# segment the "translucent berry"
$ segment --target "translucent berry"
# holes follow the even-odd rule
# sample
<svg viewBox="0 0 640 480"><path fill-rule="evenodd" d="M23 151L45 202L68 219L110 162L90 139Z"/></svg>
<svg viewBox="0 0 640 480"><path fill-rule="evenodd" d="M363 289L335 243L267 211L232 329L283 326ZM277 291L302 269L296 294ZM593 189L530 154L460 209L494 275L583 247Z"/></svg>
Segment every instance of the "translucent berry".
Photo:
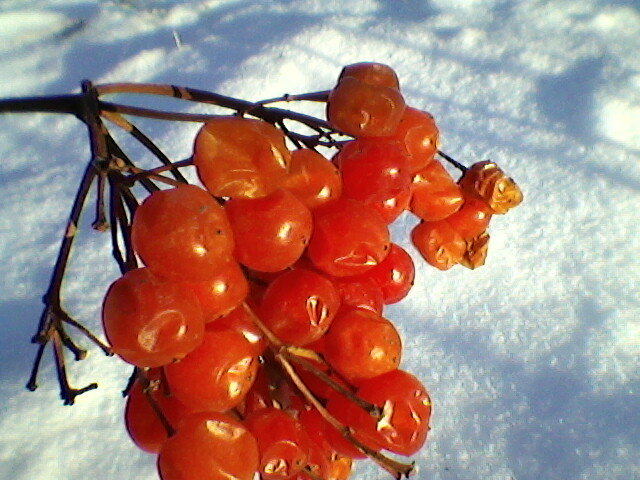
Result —
<svg viewBox="0 0 640 480"><path fill-rule="evenodd" d="M257 441L244 425L227 414L212 412L195 413L185 419L175 435L165 442L158 457L158 469L162 480L204 479L209 480L252 480L259 465L259 455Z"/></svg>
<svg viewBox="0 0 640 480"><path fill-rule="evenodd" d="M157 279L147 267L128 271L110 286L104 299L102 311L102 322L105 334L114 352L124 360L139 367L154 367L168 364L185 356L201 344L204 330L203 314L195 294L182 284L162 281Z"/></svg>

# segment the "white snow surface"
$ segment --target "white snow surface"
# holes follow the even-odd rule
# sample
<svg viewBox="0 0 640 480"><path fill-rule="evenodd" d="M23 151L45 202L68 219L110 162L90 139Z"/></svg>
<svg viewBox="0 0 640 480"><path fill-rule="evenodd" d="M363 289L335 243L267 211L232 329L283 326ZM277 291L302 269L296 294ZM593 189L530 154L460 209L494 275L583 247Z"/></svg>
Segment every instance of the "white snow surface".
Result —
<svg viewBox="0 0 640 480"><path fill-rule="evenodd" d="M518 209L492 220L490 253L485 267L473 271L459 267L443 273L422 263L407 237L415 220L405 214L393 226L394 239L416 255L417 283L406 300L386 310L404 337L403 367L420 376L436 404L429 441L416 458L420 480L640 480L640 165L640 4L633 0L434 0L430 1L230 0L174 1L1 0L0 5L0 97L73 93L85 77L97 83L121 81L167 83L196 87L251 100L330 88L344 64L367 60L390 64L398 71L408 103L433 113L441 130L443 150L466 164L491 157L522 186L526 199ZM89 155L86 128L73 117L57 114L7 114L0 116L0 478L13 480L156 479L155 458L136 449L123 428L121 392L131 368L91 347L87 360L68 363L71 381L78 386L97 380L100 388L79 397L75 406L61 405L50 349L45 354L37 391L24 389L36 347L30 343L71 203ZM64 290L64 304L72 315L99 331L99 309L106 287L117 277L108 235L91 231L92 205L84 216ZM143 121L139 124L173 159L187 158L197 125ZM352 478L372 480L390 478L372 463L362 461ZM203 112L203 106L145 99L139 104ZM150 158L137 146L133 158Z"/></svg>

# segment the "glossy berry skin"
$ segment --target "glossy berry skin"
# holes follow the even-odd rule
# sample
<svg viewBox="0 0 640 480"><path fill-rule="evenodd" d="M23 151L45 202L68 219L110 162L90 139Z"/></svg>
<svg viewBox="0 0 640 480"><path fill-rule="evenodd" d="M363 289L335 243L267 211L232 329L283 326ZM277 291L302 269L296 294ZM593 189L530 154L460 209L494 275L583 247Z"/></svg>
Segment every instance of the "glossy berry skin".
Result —
<svg viewBox="0 0 640 480"><path fill-rule="evenodd" d="M410 204L410 211L425 221L437 221L448 217L460 209L465 201L462 191L441 163L434 160L428 164L414 175L411 187L412 196Z"/></svg>
<svg viewBox="0 0 640 480"><path fill-rule="evenodd" d="M244 423L257 440L260 454L260 464L258 470L264 480L274 480L287 479L299 472L307 465L311 451L311 442L302 425L290 415L279 409L269 407L252 412L245 418Z"/></svg>
<svg viewBox="0 0 640 480"><path fill-rule="evenodd" d="M227 263L231 258L234 246L232 232L224 209L205 190L193 185L183 185L176 188L154 192L138 207L133 219L131 233L133 248L143 261L156 275L175 281L195 281L211 279L216 275L216 271Z"/></svg>
<svg viewBox="0 0 640 480"><path fill-rule="evenodd" d="M325 421L319 412L314 408L303 408L298 414L298 420L302 425L311 440L311 453L309 461L310 465L319 476L324 479L336 479L330 476L330 468L332 459L337 455L326 438ZM302 471L295 480L310 480L310 478Z"/></svg>
<svg viewBox="0 0 640 480"><path fill-rule="evenodd" d="M408 153L409 160L408 165L410 173L414 174L434 160L434 156L438 149L439 139L439 131L432 116L428 113L411 107L407 107L397 128L392 137L400 141L403 145Z"/></svg>
<svg viewBox="0 0 640 480"><path fill-rule="evenodd" d="M353 463L352 458L334 453L330 459L328 467L325 476L326 480L347 480L351 477Z"/></svg>
<svg viewBox="0 0 640 480"><path fill-rule="evenodd" d="M341 308L349 308L347 309L359 308L366 309L381 315L384 304L384 298L381 286L367 273L362 275L342 277L330 277L333 283L339 292L341 300Z"/></svg>
<svg viewBox="0 0 640 480"><path fill-rule="evenodd" d="M140 367L155 367L167 364L182 358L201 344L204 330L204 321L202 312L195 294L182 285L158 280L147 267L128 271L110 286L104 299L102 311L102 323L105 334L114 352L127 362Z"/></svg>
<svg viewBox="0 0 640 480"><path fill-rule="evenodd" d="M291 153L291 164L289 173L281 183L281 187L291 192L308 208L312 210L320 206L328 203L340 197L342 192L342 179L340 173L334 164L315 151L305 148L296 150Z"/></svg>
<svg viewBox="0 0 640 480"><path fill-rule="evenodd" d="M399 89L399 81L396 72L390 67L384 64L372 62L361 62L348 65L343 68L339 76L338 83L347 77L352 77L366 84L378 86L382 86Z"/></svg>
<svg viewBox="0 0 640 480"><path fill-rule="evenodd" d="M311 372L299 366L296 371L309 390L318 398L323 399L327 399L333 395L335 391L331 386ZM350 388L344 379L333 371L330 367L323 363L310 359L305 359L318 370L323 372L329 376L333 381L347 388ZM324 354L324 338L305 347L321 354Z"/></svg>
<svg viewBox="0 0 640 480"><path fill-rule="evenodd" d="M357 394L360 398L376 405L383 406L382 418L376 422L373 418L364 412L359 413L359 431L363 437L371 438L381 443L383 448L398 454L408 456L415 454L424 444L427 436L432 409L430 398L425 388L416 377L402 370L394 370L380 376L361 381Z"/></svg>
<svg viewBox="0 0 640 480"><path fill-rule="evenodd" d="M445 220L441 220L436 222L422 222L413 229L411 233L411 238L414 245L426 261L431 265L441 270L447 270L462 260L466 250L466 243L463 237Z"/></svg>
<svg viewBox="0 0 640 480"><path fill-rule="evenodd" d="M413 285L415 274L415 269L413 261L409 254L401 247L392 242L388 256L378 265L377 265L370 270L364 275L374 280L380 286L383 296L383 300L385 304L390 304L395 303L401 300L406 296Z"/></svg>
<svg viewBox="0 0 640 480"><path fill-rule="evenodd" d="M313 225L311 211L288 190L278 189L266 196L259 198L233 198L226 203L225 207L235 238L235 258L244 265L255 270L267 272L277 272L294 264L301 256L310 239Z"/></svg>
<svg viewBox="0 0 640 480"><path fill-rule="evenodd" d="M262 354L267 347L267 341L262 332L257 326L248 313L244 305L240 305L228 313L212 322L207 323L205 326L206 331L234 330L244 336L249 345L252 349L254 356L258 356Z"/></svg>
<svg viewBox="0 0 640 480"><path fill-rule="evenodd" d="M165 366L165 373L172 394L187 406L197 411L226 411L238 405L243 399L255 378L258 361L254 354L254 350L241 333L231 330L206 331L201 345L181 361Z"/></svg>
<svg viewBox="0 0 640 480"><path fill-rule="evenodd" d="M369 422L362 418L368 416L359 406L344 396L334 393L329 399L326 406L327 410L343 425L351 429L354 434L355 438L373 450L377 451L381 449L381 446L376 438L364 437L360 434L360 428ZM355 459L362 459L366 458L366 454L361 451L351 442L344 437L340 431L327 422L324 422L324 436L331 447L340 454Z"/></svg>
<svg viewBox="0 0 640 480"><path fill-rule="evenodd" d="M364 138L347 143L333 160L339 168L342 175L343 189L343 196L361 201L365 203L380 202L400 194L408 190L411 183L408 166L408 157L404 149L399 142L382 138Z"/></svg>
<svg viewBox="0 0 640 480"><path fill-rule="evenodd" d="M403 212L409 208L411 197L411 189L407 188L406 190L393 197L380 201L370 203L366 204L378 212L386 223L389 224L393 223Z"/></svg>
<svg viewBox="0 0 640 480"><path fill-rule="evenodd" d="M125 410L125 424L130 437L139 448L150 453L158 453L168 437L167 430L160 419L148 396L150 395L159 408L171 427L177 428L185 417L194 412L183 404L173 396L165 394L163 385L149 386L149 394L144 393L143 383L138 379L134 383L128 394ZM160 378L160 372L156 369L151 369L146 374L149 379L158 382Z"/></svg>
<svg viewBox="0 0 640 480"><path fill-rule="evenodd" d="M305 269L295 268L280 275L270 284L264 294L260 308L260 318L271 331L283 342L299 346L303 346L320 338L328 329L340 305L340 296L332 282L321 274Z"/></svg>
<svg viewBox="0 0 640 480"><path fill-rule="evenodd" d="M192 414L185 419L175 435L165 442L158 458L158 468L161 480L252 480L259 465L259 455L257 441L245 426L227 414L211 412Z"/></svg>
<svg viewBox="0 0 640 480"><path fill-rule="evenodd" d="M261 363L258 367L255 380L254 381L239 409L244 417L245 417L255 411L274 406L274 389L272 389L271 381L267 372L265 365Z"/></svg>
<svg viewBox="0 0 640 480"><path fill-rule="evenodd" d="M327 118L331 126L337 130L356 137L372 137L389 136L394 132L398 125L406 107L404 99L399 91L395 88L364 83L352 77L344 77L329 94L327 106Z"/></svg>
<svg viewBox="0 0 640 480"><path fill-rule="evenodd" d="M332 367L348 380L355 380L373 377L397 368L401 360L401 339L394 325L384 317L363 309L355 309L340 312L335 318L325 338L325 357Z"/></svg>
<svg viewBox="0 0 640 480"><path fill-rule="evenodd" d="M195 140L193 159L200 179L210 193L217 197L232 197L257 198L268 194L275 190L289 170L290 154L286 147L284 134L272 125L264 121L233 116L221 116L204 124Z"/></svg>
<svg viewBox="0 0 640 480"><path fill-rule="evenodd" d="M489 224L492 215L490 209L484 201L470 197L466 197L462 208L445 220L460 234L465 241L470 241L485 232Z"/></svg>
<svg viewBox="0 0 640 480"><path fill-rule="evenodd" d="M341 199L314 211L314 230L307 250L308 256L316 268L330 275L337 276L357 275L365 272L382 261L388 253L390 242L389 231L384 221L375 211L359 202L349 199Z"/></svg>
<svg viewBox="0 0 640 480"><path fill-rule="evenodd" d="M197 282L188 282L188 288L192 290L198 298L201 307L203 312L205 323L211 322L226 314L241 304L245 299L248 293L249 287L248 283L240 267L236 261L232 260L216 271L213 279Z"/></svg>

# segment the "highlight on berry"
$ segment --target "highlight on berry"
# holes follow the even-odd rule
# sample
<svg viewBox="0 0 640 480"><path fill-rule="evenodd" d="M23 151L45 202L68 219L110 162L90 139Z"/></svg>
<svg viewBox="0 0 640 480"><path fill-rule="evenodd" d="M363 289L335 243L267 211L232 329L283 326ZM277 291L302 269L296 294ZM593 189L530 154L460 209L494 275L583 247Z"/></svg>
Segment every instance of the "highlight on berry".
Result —
<svg viewBox="0 0 640 480"><path fill-rule="evenodd" d="M38 371L47 345L52 345L62 399L66 405L96 386L72 387L67 376L66 350L78 361L87 355L73 337L82 334L106 352L132 365L133 371L126 388L125 425L135 446L156 455L161 480L210 479L252 480L257 472L263 480L343 480L349 478L354 459L369 458L398 479L414 472L414 463L397 460L418 453L428 437L432 405L428 391L417 377L401 369L402 339L383 308L406 297L414 283L414 262L388 227L405 210L419 219L412 231L406 233L426 263L442 271L458 265L473 269L485 264L490 219L518 205L524 197L516 184L491 160L465 167L441 150L439 130L431 113L405 104L397 74L388 65L366 62L345 66L331 90L250 102L201 90L170 85L120 83L99 85L84 80L81 94L0 100L1 113L42 111L73 114L87 126L92 154L80 183L44 301L45 306L33 341L38 348L27 388L36 390ZM110 232L113 254L122 274L107 289L102 307L103 335L96 335L64 311L61 289L79 219L94 186L96 194L95 229ZM200 123L190 158L173 161L131 121L131 117ZM142 94L174 97L227 109L226 115L180 113L141 108L104 100L114 94ZM112 135L112 129L125 130L158 162L156 168L141 169ZM274 105L314 102L325 104L326 120ZM188 184L185 169L195 169L200 184Z"/></svg>

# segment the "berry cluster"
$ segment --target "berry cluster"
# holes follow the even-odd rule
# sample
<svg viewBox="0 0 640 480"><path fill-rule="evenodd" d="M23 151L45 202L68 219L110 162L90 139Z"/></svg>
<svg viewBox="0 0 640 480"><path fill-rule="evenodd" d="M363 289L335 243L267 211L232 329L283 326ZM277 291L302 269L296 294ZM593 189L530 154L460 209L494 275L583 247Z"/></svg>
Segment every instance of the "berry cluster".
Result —
<svg viewBox="0 0 640 480"><path fill-rule="evenodd" d="M141 449L158 454L158 469L162 480L253 478L256 471L263 480L347 479L353 458L371 457L395 476L408 475L412 468L383 455L382 450L409 457L419 450L427 438L432 403L422 383L400 367L402 342L394 324L383 315L383 306L404 299L414 282L414 265L408 253L390 239L389 225L406 209L422 219L410 237L427 262L442 270L458 263L473 268L483 264L488 240L486 230L490 217L518 204L523 197L515 184L491 161L475 164L456 182L435 156L438 152L438 130L431 114L406 106L394 70L382 64L362 63L345 67L327 99L327 119L333 129L355 138L342 142L339 151L330 161L312 148L289 149L284 129L262 120L238 116L219 116L205 123L194 140L193 163L204 188L188 184L154 192L137 207L131 226L131 245L145 267L130 270L110 286L103 304L103 328L113 351L136 368L135 380L129 392L125 416L129 434Z"/></svg>

